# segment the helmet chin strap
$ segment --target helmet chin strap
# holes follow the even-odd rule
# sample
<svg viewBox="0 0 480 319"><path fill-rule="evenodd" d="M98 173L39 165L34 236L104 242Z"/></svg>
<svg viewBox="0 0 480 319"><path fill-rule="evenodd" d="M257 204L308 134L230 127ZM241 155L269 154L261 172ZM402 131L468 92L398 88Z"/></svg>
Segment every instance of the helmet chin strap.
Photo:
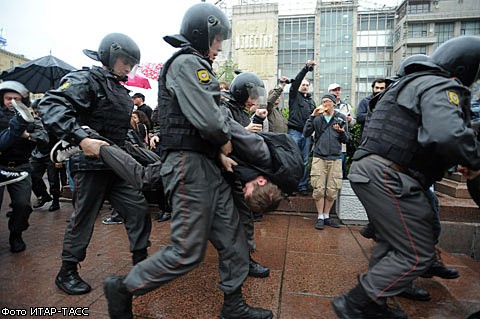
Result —
<svg viewBox="0 0 480 319"><path fill-rule="evenodd" d="M124 76L120 76L114 73L114 70L110 66L104 65L103 68L113 75L118 81L122 82L126 82L128 79L128 75Z"/></svg>

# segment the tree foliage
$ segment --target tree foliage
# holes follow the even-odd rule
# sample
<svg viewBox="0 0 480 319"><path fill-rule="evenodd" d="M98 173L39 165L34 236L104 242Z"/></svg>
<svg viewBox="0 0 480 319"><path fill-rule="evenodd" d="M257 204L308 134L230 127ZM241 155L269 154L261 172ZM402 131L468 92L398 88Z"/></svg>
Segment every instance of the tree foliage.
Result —
<svg viewBox="0 0 480 319"><path fill-rule="evenodd" d="M235 63L231 60L226 60L223 64L219 66L217 72L216 71L217 77L217 79L224 82L231 83L231 82L235 76L235 72L238 68L238 64Z"/></svg>

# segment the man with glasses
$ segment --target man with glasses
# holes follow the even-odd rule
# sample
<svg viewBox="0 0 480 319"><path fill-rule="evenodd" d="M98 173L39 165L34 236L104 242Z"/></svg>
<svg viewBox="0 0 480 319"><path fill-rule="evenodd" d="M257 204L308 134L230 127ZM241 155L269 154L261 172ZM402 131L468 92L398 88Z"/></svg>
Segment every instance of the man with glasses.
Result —
<svg viewBox="0 0 480 319"><path fill-rule="evenodd" d="M356 116L357 124L358 122L361 126L361 133L363 134L364 127L366 118L368 111L368 106L370 101L376 94L385 90L386 86L386 82L384 78L378 78L373 81L371 86L372 88L372 94L362 99L359 104L357 109Z"/></svg>
<svg viewBox="0 0 480 319"><path fill-rule="evenodd" d="M318 216L315 228L321 230L327 225L334 228L340 227L336 222L329 217L329 213L337 196L338 192L342 185L341 177L342 175L341 169L342 165L341 161L342 155L342 143L347 143L349 138L347 121L347 117L334 109L336 101L336 96L332 94L325 94L321 100L322 106L315 108L310 117L306 122L303 132L304 137L309 137L315 132L315 144L313 150L313 156L311 172L311 184L313 188L313 192L312 196L315 200Z"/></svg>
<svg viewBox="0 0 480 319"><path fill-rule="evenodd" d="M77 269L78 264L84 260L98 213L105 199L108 199L114 209L118 211L124 221L130 243L133 265L146 258L151 226L151 220L147 210L148 205L141 191L136 189L107 168L101 160L92 157L92 140L85 126L90 127L116 145L123 146L127 137L133 105L127 89L121 84L140 61L140 50L135 42L125 34L113 33L102 38L98 51L83 50L86 55L104 65L72 72L65 76L59 89L48 91L38 106L45 126L57 137L80 147L83 151L72 155L68 161L73 180L73 201L74 209L64 237L61 268L55 280L56 285L67 294L76 295L88 293L91 289L90 285L79 276ZM62 152L62 146L70 143L57 144L51 152L58 154Z"/></svg>

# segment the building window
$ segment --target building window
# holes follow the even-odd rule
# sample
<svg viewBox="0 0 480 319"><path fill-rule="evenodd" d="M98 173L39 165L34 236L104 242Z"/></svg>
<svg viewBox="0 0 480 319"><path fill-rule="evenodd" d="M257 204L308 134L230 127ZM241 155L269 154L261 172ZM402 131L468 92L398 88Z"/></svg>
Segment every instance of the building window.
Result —
<svg viewBox="0 0 480 319"><path fill-rule="evenodd" d="M407 10L407 14L422 14L429 13L430 11L430 1L411 1L408 3Z"/></svg>
<svg viewBox="0 0 480 319"><path fill-rule="evenodd" d="M409 24L408 27L408 37L410 38L414 38L427 37L427 32L428 24L426 23L420 23L416 24Z"/></svg>
<svg viewBox="0 0 480 319"><path fill-rule="evenodd" d="M307 60L314 60L314 54L315 18L313 17L305 17L279 18L278 37L278 69L281 74L291 78L295 77L298 72L305 64Z"/></svg>
<svg viewBox="0 0 480 319"><path fill-rule="evenodd" d="M435 33L437 38L436 47L448 40L454 37L454 23L437 23L435 26Z"/></svg>
<svg viewBox="0 0 480 319"><path fill-rule="evenodd" d="M461 25L461 29L460 34L463 35L480 35L480 21L471 21L466 22L462 22Z"/></svg>
<svg viewBox="0 0 480 319"><path fill-rule="evenodd" d="M419 54L425 54L426 56L427 51L427 47L425 46L408 46L406 50L406 55L409 56Z"/></svg>

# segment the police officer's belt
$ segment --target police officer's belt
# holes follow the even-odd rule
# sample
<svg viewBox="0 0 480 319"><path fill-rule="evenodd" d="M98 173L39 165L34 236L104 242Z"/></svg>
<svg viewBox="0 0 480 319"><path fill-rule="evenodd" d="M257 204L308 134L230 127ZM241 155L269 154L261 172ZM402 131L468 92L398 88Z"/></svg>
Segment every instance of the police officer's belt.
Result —
<svg viewBox="0 0 480 319"><path fill-rule="evenodd" d="M0 165L5 166L9 168L15 168L16 166L20 166L20 165L28 163L30 161L26 160L28 161L0 161Z"/></svg>
<svg viewBox="0 0 480 319"><path fill-rule="evenodd" d="M397 171L405 174L409 174L409 170L406 168L402 166L387 159L376 154L371 154L366 156L369 157L388 166L389 167Z"/></svg>

